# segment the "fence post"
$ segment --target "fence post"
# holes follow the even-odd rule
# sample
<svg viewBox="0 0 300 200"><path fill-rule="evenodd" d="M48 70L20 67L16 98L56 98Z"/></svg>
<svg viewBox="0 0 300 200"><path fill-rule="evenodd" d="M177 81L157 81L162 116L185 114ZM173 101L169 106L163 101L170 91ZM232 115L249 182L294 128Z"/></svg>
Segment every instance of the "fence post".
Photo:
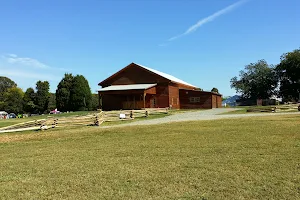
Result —
<svg viewBox="0 0 300 200"><path fill-rule="evenodd" d="M130 118L133 118L133 111L131 109L130 114Z"/></svg>
<svg viewBox="0 0 300 200"><path fill-rule="evenodd" d="M57 120L59 120L54 118L52 126L52 128L55 128L57 124Z"/></svg>
<svg viewBox="0 0 300 200"><path fill-rule="evenodd" d="M95 126L99 126L99 120L98 115L96 115L95 120Z"/></svg>
<svg viewBox="0 0 300 200"><path fill-rule="evenodd" d="M47 129L46 122L47 121L42 121L44 122L40 123L40 130L42 130L42 131Z"/></svg>

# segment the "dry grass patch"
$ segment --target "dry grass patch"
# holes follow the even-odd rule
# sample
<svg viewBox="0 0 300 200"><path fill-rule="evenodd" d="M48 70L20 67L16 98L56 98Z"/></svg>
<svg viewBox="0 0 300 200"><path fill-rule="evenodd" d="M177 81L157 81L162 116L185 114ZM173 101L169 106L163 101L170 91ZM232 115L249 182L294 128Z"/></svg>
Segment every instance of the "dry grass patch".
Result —
<svg viewBox="0 0 300 200"><path fill-rule="evenodd" d="M207 121L189 122L152 126L144 126L104 129L93 127L65 130L56 129L40 133L28 132L24 134L12 134L0 135L0 189L1 197L7 199L174 199L299 199L300 164L300 116L272 116L268 117ZM11 138L3 143L2 138Z"/></svg>

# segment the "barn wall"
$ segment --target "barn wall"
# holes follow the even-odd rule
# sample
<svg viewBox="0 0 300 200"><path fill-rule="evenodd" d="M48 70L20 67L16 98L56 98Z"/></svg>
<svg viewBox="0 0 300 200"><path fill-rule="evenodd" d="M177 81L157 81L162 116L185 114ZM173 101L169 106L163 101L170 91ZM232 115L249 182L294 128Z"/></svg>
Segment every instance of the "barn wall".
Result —
<svg viewBox="0 0 300 200"><path fill-rule="evenodd" d="M156 88L156 103L157 101L156 106L156 107L163 108L169 107L169 90L168 85L164 84L162 85L157 85Z"/></svg>
<svg viewBox="0 0 300 200"><path fill-rule="evenodd" d="M212 94L208 92L197 91L191 90L187 90L181 89L179 90L180 108L185 109L198 109L196 108L208 109L212 108ZM200 97L200 102L195 103L191 103L190 101L190 97Z"/></svg>
<svg viewBox="0 0 300 200"><path fill-rule="evenodd" d="M212 108L216 108L217 106L217 96L213 94L212 95Z"/></svg>
<svg viewBox="0 0 300 200"><path fill-rule="evenodd" d="M222 106L222 96L218 95L217 96L217 108L221 108Z"/></svg>
<svg viewBox="0 0 300 200"><path fill-rule="evenodd" d="M145 93L152 94L156 94L156 87L151 87L153 88L150 88L146 90L145 89Z"/></svg>
<svg viewBox="0 0 300 200"><path fill-rule="evenodd" d="M133 94L129 93L125 94L116 94L102 93L101 95L101 99L102 105L101 109L105 111L109 110L134 109L141 109L144 107L143 94L137 94L139 93ZM149 94L147 94L145 98L145 106L146 108L150 108L150 99L155 95Z"/></svg>
<svg viewBox="0 0 300 200"><path fill-rule="evenodd" d="M105 94L101 94L102 108L102 110L118 110L122 109L122 102L125 101L125 97L119 96L121 95Z"/></svg>
<svg viewBox="0 0 300 200"><path fill-rule="evenodd" d="M173 84L171 84L179 88L180 89L187 89L194 90L195 88L196 87L181 84L175 83Z"/></svg>
<svg viewBox="0 0 300 200"><path fill-rule="evenodd" d="M169 106L174 109L178 109L180 108L179 93L179 89L178 87L173 85L169 85Z"/></svg>

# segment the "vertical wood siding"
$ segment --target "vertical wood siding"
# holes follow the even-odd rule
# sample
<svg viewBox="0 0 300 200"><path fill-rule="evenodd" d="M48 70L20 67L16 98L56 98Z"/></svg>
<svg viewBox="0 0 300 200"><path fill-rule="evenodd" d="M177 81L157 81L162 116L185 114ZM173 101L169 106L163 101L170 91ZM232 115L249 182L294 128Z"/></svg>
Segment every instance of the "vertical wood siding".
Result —
<svg viewBox="0 0 300 200"><path fill-rule="evenodd" d="M212 94L208 92L197 91L180 89L179 92L180 104L180 108L185 109L198 109L196 108L208 109L212 108ZM190 102L190 97L200 97L200 102L198 102L194 103Z"/></svg>
<svg viewBox="0 0 300 200"><path fill-rule="evenodd" d="M222 96L217 95L217 108L221 108L222 106Z"/></svg>
<svg viewBox="0 0 300 200"><path fill-rule="evenodd" d="M166 84L162 85L160 85L156 86L156 98L157 104L156 102L156 107L165 108L165 107L169 107L169 94L168 85Z"/></svg>
<svg viewBox="0 0 300 200"><path fill-rule="evenodd" d="M176 86L172 85L169 85L169 104L171 108L176 109L180 109L179 93L179 88L175 85Z"/></svg>

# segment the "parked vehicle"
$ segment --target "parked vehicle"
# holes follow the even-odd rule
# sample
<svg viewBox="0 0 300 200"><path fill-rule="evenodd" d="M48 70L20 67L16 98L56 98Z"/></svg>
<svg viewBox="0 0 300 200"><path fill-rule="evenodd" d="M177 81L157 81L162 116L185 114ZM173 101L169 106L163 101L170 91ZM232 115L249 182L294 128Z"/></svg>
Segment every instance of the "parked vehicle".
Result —
<svg viewBox="0 0 300 200"><path fill-rule="evenodd" d="M8 113L4 111L0 111L0 119L6 119L8 114Z"/></svg>
<svg viewBox="0 0 300 200"><path fill-rule="evenodd" d="M57 109L50 111L49 115L50 114L60 114L60 111L59 111Z"/></svg>
<svg viewBox="0 0 300 200"><path fill-rule="evenodd" d="M8 113L8 118L16 118L18 116L14 113L10 113L9 115Z"/></svg>

